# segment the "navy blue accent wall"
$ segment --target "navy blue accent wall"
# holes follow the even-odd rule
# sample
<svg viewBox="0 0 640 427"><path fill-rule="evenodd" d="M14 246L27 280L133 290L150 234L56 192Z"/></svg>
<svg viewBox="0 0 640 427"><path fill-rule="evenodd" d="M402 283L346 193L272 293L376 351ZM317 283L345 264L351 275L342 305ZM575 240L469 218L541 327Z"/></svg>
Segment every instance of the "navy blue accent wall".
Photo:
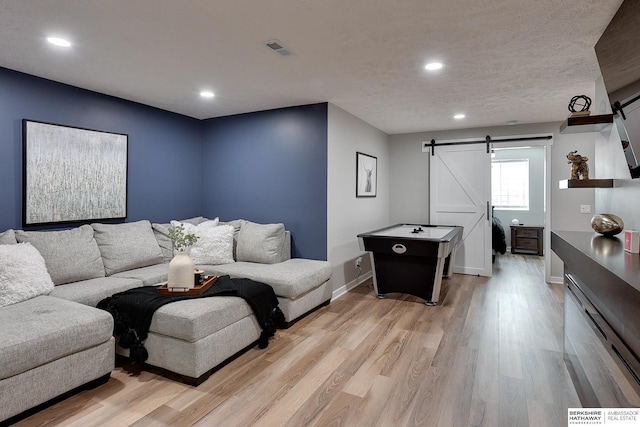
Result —
<svg viewBox="0 0 640 427"><path fill-rule="evenodd" d="M143 219L160 222L200 215L228 220L240 218L262 223L283 222L292 233L292 256L326 260L327 253L327 103L317 104L210 119L202 121L151 107L2 68L0 68L0 231L22 227L22 118L84 128L129 134L128 221Z"/></svg>
<svg viewBox="0 0 640 427"><path fill-rule="evenodd" d="M201 195L202 191L202 121L140 104L58 83L2 68L0 68L0 231L12 228L22 228L22 119L26 118L40 121L112 132L129 134L128 221L143 219L159 222L200 215L202 211Z"/></svg>
<svg viewBox="0 0 640 427"><path fill-rule="evenodd" d="M327 103L323 103L204 120L204 159L206 163L203 189L204 215L210 217L218 216L223 220L242 218L260 223L282 222L292 234L292 253L294 257L327 260Z"/></svg>

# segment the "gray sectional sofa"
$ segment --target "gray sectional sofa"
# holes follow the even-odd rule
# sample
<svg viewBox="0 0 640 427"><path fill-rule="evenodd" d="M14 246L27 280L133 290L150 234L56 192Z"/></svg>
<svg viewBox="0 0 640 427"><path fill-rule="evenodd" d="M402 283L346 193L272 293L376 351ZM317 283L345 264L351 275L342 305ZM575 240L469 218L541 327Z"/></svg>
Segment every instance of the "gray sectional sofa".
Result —
<svg viewBox="0 0 640 427"><path fill-rule="evenodd" d="M168 236L171 224L153 224L145 220L118 224L93 224L62 231L37 231L9 230L0 234L0 337L0 422L78 387L107 380L114 365L115 353L127 356L129 351L119 347L113 336L113 318L108 312L94 308L102 299L131 288L163 284L167 279L169 262L173 256L172 243ZM273 286L286 321L290 324L310 311L329 303L332 293L330 264L325 261L291 258L291 237L282 224L256 224L242 219L225 223L198 217L180 222L201 238L192 249L192 258L206 274L249 278ZM184 381L196 385L205 380L218 365L257 342L262 331L249 305L242 298L226 296L179 301L160 307L153 316L145 346L150 356L146 363L180 375ZM15 256L24 251L28 256ZM22 274L24 266L30 273Z"/></svg>

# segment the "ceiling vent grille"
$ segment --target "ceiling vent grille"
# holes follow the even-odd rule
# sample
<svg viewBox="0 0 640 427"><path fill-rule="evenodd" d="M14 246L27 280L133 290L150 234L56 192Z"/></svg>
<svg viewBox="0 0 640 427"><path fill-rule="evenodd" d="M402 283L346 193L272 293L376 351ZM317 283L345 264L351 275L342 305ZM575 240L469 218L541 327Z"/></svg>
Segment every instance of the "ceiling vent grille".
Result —
<svg viewBox="0 0 640 427"><path fill-rule="evenodd" d="M272 50L283 56L289 56L294 54L287 48L278 40L274 39L275 40L271 40L264 42L264 46L265 45Z"/></svg>

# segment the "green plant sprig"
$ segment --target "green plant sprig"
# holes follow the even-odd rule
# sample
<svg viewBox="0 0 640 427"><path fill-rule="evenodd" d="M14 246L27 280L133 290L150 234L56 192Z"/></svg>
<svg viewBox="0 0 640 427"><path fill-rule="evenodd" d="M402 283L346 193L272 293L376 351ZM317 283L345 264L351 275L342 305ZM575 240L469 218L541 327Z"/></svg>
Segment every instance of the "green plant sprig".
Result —
<svg viewBox="0 0 640 427"><path fill-rule="evenodd" d="M185 233L184 225L180 224L179 226L175 227L169 231L169 237L173 242L174 246L177 251L183 251L194 244L195 244L198 238L195 234L191 233Z"/></svg>

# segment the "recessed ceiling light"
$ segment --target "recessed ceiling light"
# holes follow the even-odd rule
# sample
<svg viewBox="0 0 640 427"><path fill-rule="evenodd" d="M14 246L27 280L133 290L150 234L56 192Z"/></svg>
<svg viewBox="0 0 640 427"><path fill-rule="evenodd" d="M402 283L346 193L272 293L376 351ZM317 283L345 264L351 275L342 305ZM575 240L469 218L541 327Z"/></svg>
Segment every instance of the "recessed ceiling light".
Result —
<svg viewBox="0 0 640 427"><path fill-rule="evenodd" d="M433 62L425 65L425 69L431 71L442 69L444 64L443 64L439 62Z"/></svg>
<svg viewBox="0 0 640 427"><path fill-rule="evenodd" d="M212 98L216 95L213 92L209 91L201 91L200 94L201 97L206 98Z"/></svg>
<svg viewBox="0 0 640 427"><path fill-rule="evenodd" d="M67 40L61 38L55 37L48 37L46 40L50 43L57 46L64 47L70 47L71 43Z"/></svg>
<svg viewBox="0 0 640 427"><path fill-rule="evenodd" d="M519 122L516 120L511 120L506 123L506 124L512 126L510 125L515 125Z"/></svg>
<svg viewBox="0 0 640 427"><path fill-rule="evenodd" d="M457 114L453 116L455 118L453 119L461 120L459 119L463 119L467 116L464 114Z"/></svg>

